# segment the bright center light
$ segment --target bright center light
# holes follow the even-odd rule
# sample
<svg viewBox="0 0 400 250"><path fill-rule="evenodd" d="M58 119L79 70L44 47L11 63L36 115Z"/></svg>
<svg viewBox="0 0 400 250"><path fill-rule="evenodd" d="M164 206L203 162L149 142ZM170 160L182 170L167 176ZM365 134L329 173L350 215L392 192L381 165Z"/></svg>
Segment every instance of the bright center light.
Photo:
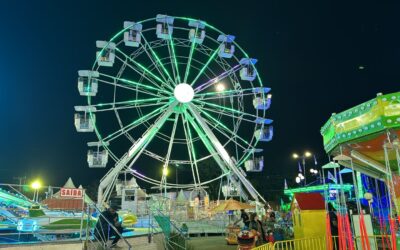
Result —
<svg viewBox="0 0 400 250"><path fill-rule="evenodd" d="M295 153L291 156L295 159L299 158L299 155Z"/></svg>
<svg viewBox="0 0 400 250"><path fill-rule="evenodd" d="M225 85L222 83L218 83L216 86L216 88L217 92L221 92L225 90Z"/></svg>
<svg viewBox="0 0 400 250"><path fill-rule="evenodd" d="M295 179L296 183L300 183L301 180L300 177L296 177Z"/></svg>
<svg viewBox="0 0 400 250"><path fill-rule="evenodd" d="M39 181L36 181L32 183L31 186L33 189L38 189L42 186L41 185Z"/></svg>
<svg viewBox="0 0 400 250"><path fill-rule="evenodd" d="M185 83L181 83L177 85L174 90L174 95L177 100L182 103L186 103L190 102L193 99L194 95L194 91L192 87L189 84Z"/></svg>
<svg viewBox="0 0 400 250"><path fill-rule="evenodd" d="M163 168L163 172L162 170L163 174L163 176L168 176L169 172L168 168Z"/></svg>
<svg viewBox="0 0 400 250"><path fill-rule="evenodd" d="M307 151L306 153L305 151L305 156L308 157L310 157L312 154L311 153Z"/></svg>

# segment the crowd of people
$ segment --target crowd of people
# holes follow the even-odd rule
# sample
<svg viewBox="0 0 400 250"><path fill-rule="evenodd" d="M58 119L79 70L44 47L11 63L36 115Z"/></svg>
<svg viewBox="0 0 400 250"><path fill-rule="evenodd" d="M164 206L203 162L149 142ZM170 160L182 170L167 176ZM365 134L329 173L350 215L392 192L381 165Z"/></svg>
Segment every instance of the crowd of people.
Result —
<svg viewBox="0 0 400 250"><path fill-rule="evenodd" d="M270 242L274 242L278 240L291 239L293 238L293 228L290 214L282 212L276 211L271 211L267 212L264 216L260 217L257 213L249 213L242 209L241 212L240 218L235 224L241 223L243 229L251 230L256 233L257 239L256 245L264 244Z"/></svg>

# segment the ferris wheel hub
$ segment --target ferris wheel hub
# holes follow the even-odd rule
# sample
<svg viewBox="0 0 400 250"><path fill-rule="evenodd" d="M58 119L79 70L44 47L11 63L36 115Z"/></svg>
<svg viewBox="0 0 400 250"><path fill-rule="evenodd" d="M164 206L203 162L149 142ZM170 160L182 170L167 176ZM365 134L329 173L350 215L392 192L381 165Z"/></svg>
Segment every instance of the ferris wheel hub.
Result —
<svg viewBox="0 0 400 250"><path fill-rule="evenodd" d="M191 85L190 85L186 83L181 83L177 85L174 90L174 95L177 100L181 103L187 103L191 101L193 99L194 95L194 91Z"/></svg>

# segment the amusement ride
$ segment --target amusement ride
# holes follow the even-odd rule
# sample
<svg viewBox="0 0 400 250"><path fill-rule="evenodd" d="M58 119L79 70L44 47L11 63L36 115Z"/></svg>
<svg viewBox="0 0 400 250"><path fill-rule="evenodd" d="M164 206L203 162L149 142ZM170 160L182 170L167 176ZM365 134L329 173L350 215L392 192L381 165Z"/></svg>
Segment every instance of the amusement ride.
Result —
<svg viewBox="0 0 400 250"><path fill-rule="evenodd" d="M158 187L166 193L168 189L190 189L196 192L205 192L204 188L208 183L225 178L229 184L228 190L237 192L239 196L245 200L265 201L246 177L246 172L258 172L263 170L264 165L262 153L263 149L258 146L260 142L269 142L273 136L272 120L265 117L271 103L270 88L265 87L256 66L257 59L251 58L235 40L235 36L225 33L201 20L183 17L157 15L156 17L136 22L124 22L123 28L108 40L96 42L97 51L95 60L91 69L78 71L78 87L80 95L86 97L87 104L83 106L75 106L75 127L78 132L94 132L97 139L88 143L89 149L87 159L90 168L104 168L108 165L115 164L100 181L97 202L101 206L108 202L120 174L128 172L138 179ZM186 183L174 183L167 180L168 167L178 165L191 171L191 181ZM212 179L203 179L198 164L210 158L214 159L216 171L220 172L219 177ZM148 162L147 167L154 172L161 172L156 166L162 165L162 175L159 180L142 173L135 165L141 159ZM109 164L109 158L114 162Z"/></svg>

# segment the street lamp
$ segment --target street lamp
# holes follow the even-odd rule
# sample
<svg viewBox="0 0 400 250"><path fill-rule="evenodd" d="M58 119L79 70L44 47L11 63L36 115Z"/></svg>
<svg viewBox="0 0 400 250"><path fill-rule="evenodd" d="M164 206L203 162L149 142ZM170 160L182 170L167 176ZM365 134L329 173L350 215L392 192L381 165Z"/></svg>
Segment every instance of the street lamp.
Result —
<svg viewBox="0 0 400 250"><path fill-rule="evenodd" d="M162 180L164 184L164 194L166 198L167 196L167 177L169 173L168 166L164 165L162 171ZM162 193L162 188L160 185L160 190Z"/></svg>
<svg viewBox="0 0 400 250"><path fill-rule="evenodd" d="M304 187L306 184L306 165L305 167L306 158L310 158L312 155L312 153L308 151L304 151L306 152L302 155L296 154L298 153L293 153L292 156L294 159L301 159L302 161L304 177Z"/></svg>
<svg viewBox="0 0 400 250"><path fill-rule="evenodd" d="M36 202L38 201L38 190L40 189L41 185L41 183L37 180L35 181L31 184L31 186L34 190L33 201Z"/></svg>
<svg viewBox="0 0 400 250"><path fill-rule="evenodd" d="M168 168L166 167L164 167L162 172L164 177L168 176L169 172Z"/></svg>

